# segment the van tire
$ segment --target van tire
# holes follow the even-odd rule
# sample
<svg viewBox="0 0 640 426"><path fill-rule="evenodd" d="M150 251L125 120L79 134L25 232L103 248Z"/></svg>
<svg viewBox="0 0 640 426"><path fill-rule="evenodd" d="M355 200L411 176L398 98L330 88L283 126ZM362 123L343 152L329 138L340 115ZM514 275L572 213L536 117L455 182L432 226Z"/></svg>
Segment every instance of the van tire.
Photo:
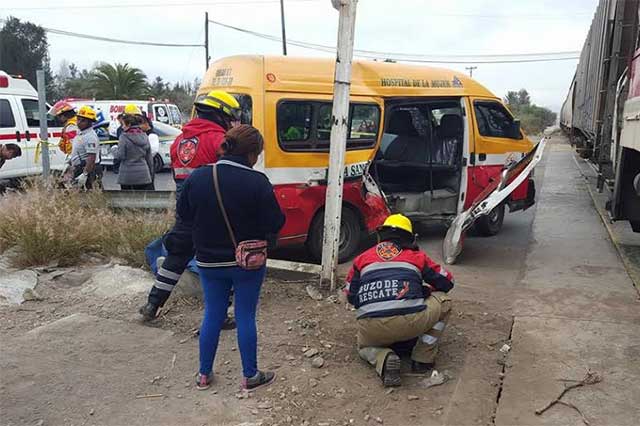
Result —
<svg viewBox="0 0 640 426"><path fill-rule="evenodd" d="M164 164L162 159L160 155L158 154L156 154L153 159L154 169L155 173L158 173L162 171L164 167Z"/></svg>
<svg viewBox="0 0 640 426"><path fill-rule="evenodd" d="M481 217L477 219L475 226L477 233L481 236L488 237L497 235L500 231L502 227L504 219L505 211L505 205L501 204L495 208L487 215Z"/></svg>
<svg viewBox="0 0 640 426"><path fill-rule="evenodd" d="M342 263L348 260L355 255L360 245L363 235L361 224L357 214L351 208L345 208L342 210L341 231L341 243L339 249L338 261ZM309 233L306 243L306 248L314 261L320 262L322 258L324 210L320 210L315 216L310 227Z"/></svg>

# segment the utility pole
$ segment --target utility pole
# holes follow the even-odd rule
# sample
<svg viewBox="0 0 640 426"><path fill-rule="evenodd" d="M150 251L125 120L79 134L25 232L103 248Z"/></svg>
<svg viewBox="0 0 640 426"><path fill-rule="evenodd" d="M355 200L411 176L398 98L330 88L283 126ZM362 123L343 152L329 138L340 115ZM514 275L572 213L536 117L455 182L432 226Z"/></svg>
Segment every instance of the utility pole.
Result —
<svg viewBox="0 0 640 426"><path fill-rule="evenodd" d="M330 142L329 165L325 208L322 259L321 286L329 280L331 290L335 290L341 222L341 213L343 193L344 168L348 122L350 87L354 40L357 0L332 0L333 7L339 11L339 21L336 62L335 66L334 89Z"/></svg>
<svg viewBox="0 0 640 426"><path fill-rule="evenodd" d="M205 41L204 39L205 54L206 58L205 59L206 68L205 72L208 70L209 66L209 62L210 58L209 53L209 23L208 12L205 12Z"/></svg>
<svg viewBox="0 0 640 426"><path fill-rule="evenodd" d="M472 79L473 76L473 70L477 69L479 67L475 66L468 66L470 67L465 67L465 69L469 71L469 74Z"/></svg>
<svg viewBox="0 0 640 426"><path fill-rule="evenodd" d="M284 0L280 0L281 16L282 38L282 43L283 55L286 56L287 54L286 34L285 23L284 4Z"/></svg>
<svg viewBox="0 0 640 426"><path fill-rule="evenodd" d="M39 122L40 126L40 142L42 159L43 175L44 180L47 181L50 173L50 162L48 140L48 132L47 115L46 98L45 75L43 70L37 70L36 74L37 82Z"/></svg>

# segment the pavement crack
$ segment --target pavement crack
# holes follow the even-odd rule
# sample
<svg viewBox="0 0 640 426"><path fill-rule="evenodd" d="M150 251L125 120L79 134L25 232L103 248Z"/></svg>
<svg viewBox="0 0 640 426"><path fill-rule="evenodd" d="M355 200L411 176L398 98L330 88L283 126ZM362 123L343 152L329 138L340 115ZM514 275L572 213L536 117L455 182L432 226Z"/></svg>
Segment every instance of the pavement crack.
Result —
<svg viewBox="0 0 640 426"><path fill-rule="evenodd" d="M491 418L491 424L494 425L496 424L496 418L497 412L502 395L507 366L507 359L508 353L504 355L503 360L502 367L500 375L500 380L498 388L498 391L496 395L496 399L493 412ZM515 322L515 316L512 316L511 323L509 331L508 340L513 347L512 340L512 335Z"/></svg>

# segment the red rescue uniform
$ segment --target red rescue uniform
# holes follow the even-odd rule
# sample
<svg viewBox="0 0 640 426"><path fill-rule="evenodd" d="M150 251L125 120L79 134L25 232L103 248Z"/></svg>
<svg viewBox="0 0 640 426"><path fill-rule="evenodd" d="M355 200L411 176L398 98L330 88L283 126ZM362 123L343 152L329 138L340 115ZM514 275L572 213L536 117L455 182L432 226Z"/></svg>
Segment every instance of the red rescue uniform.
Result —
<svg viewBox="0 0 640 426"><path fill-rule="evenodd" d="M218 160L221 145L224 139L225 131L223 127L211 121L200 118L194 118L183 126L182 132L173 143L170 149L171 164L176 182L180 183L189 177L194 170L204 165L214 163Z"/></svg>

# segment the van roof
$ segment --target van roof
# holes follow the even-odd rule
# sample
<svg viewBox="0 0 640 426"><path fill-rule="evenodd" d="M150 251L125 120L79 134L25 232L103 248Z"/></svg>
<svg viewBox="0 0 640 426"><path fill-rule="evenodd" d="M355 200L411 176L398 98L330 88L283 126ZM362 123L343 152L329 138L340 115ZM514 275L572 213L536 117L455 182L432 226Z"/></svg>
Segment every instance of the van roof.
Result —
<svg viewBox="0 0 640 426"><path fill-rule="evenodd" d="M260 90L262 83L265 91L295 92L329 94L333 93L333 87L335 58L319 58L280 56L240 55L220 59L212 64L205 75L199 93L217 88L234 92L241 91L255 92ZM495 98L497 97L485 87L461 72L443 68L366 60L354 60L352 68L351 95L391 97L406 96L479 96Z"/></svg>
<svg viewBox="0 0 640 426"><path fill-rule="evenodd" d="M7 77L8 81L8 87L0 87L0 94L6 94L22 96L28 96L37 97L37 92L33 86L29 82L29 81L23 78L17 78L10 75L3 71L0 71L0 76Z"/></svg>

